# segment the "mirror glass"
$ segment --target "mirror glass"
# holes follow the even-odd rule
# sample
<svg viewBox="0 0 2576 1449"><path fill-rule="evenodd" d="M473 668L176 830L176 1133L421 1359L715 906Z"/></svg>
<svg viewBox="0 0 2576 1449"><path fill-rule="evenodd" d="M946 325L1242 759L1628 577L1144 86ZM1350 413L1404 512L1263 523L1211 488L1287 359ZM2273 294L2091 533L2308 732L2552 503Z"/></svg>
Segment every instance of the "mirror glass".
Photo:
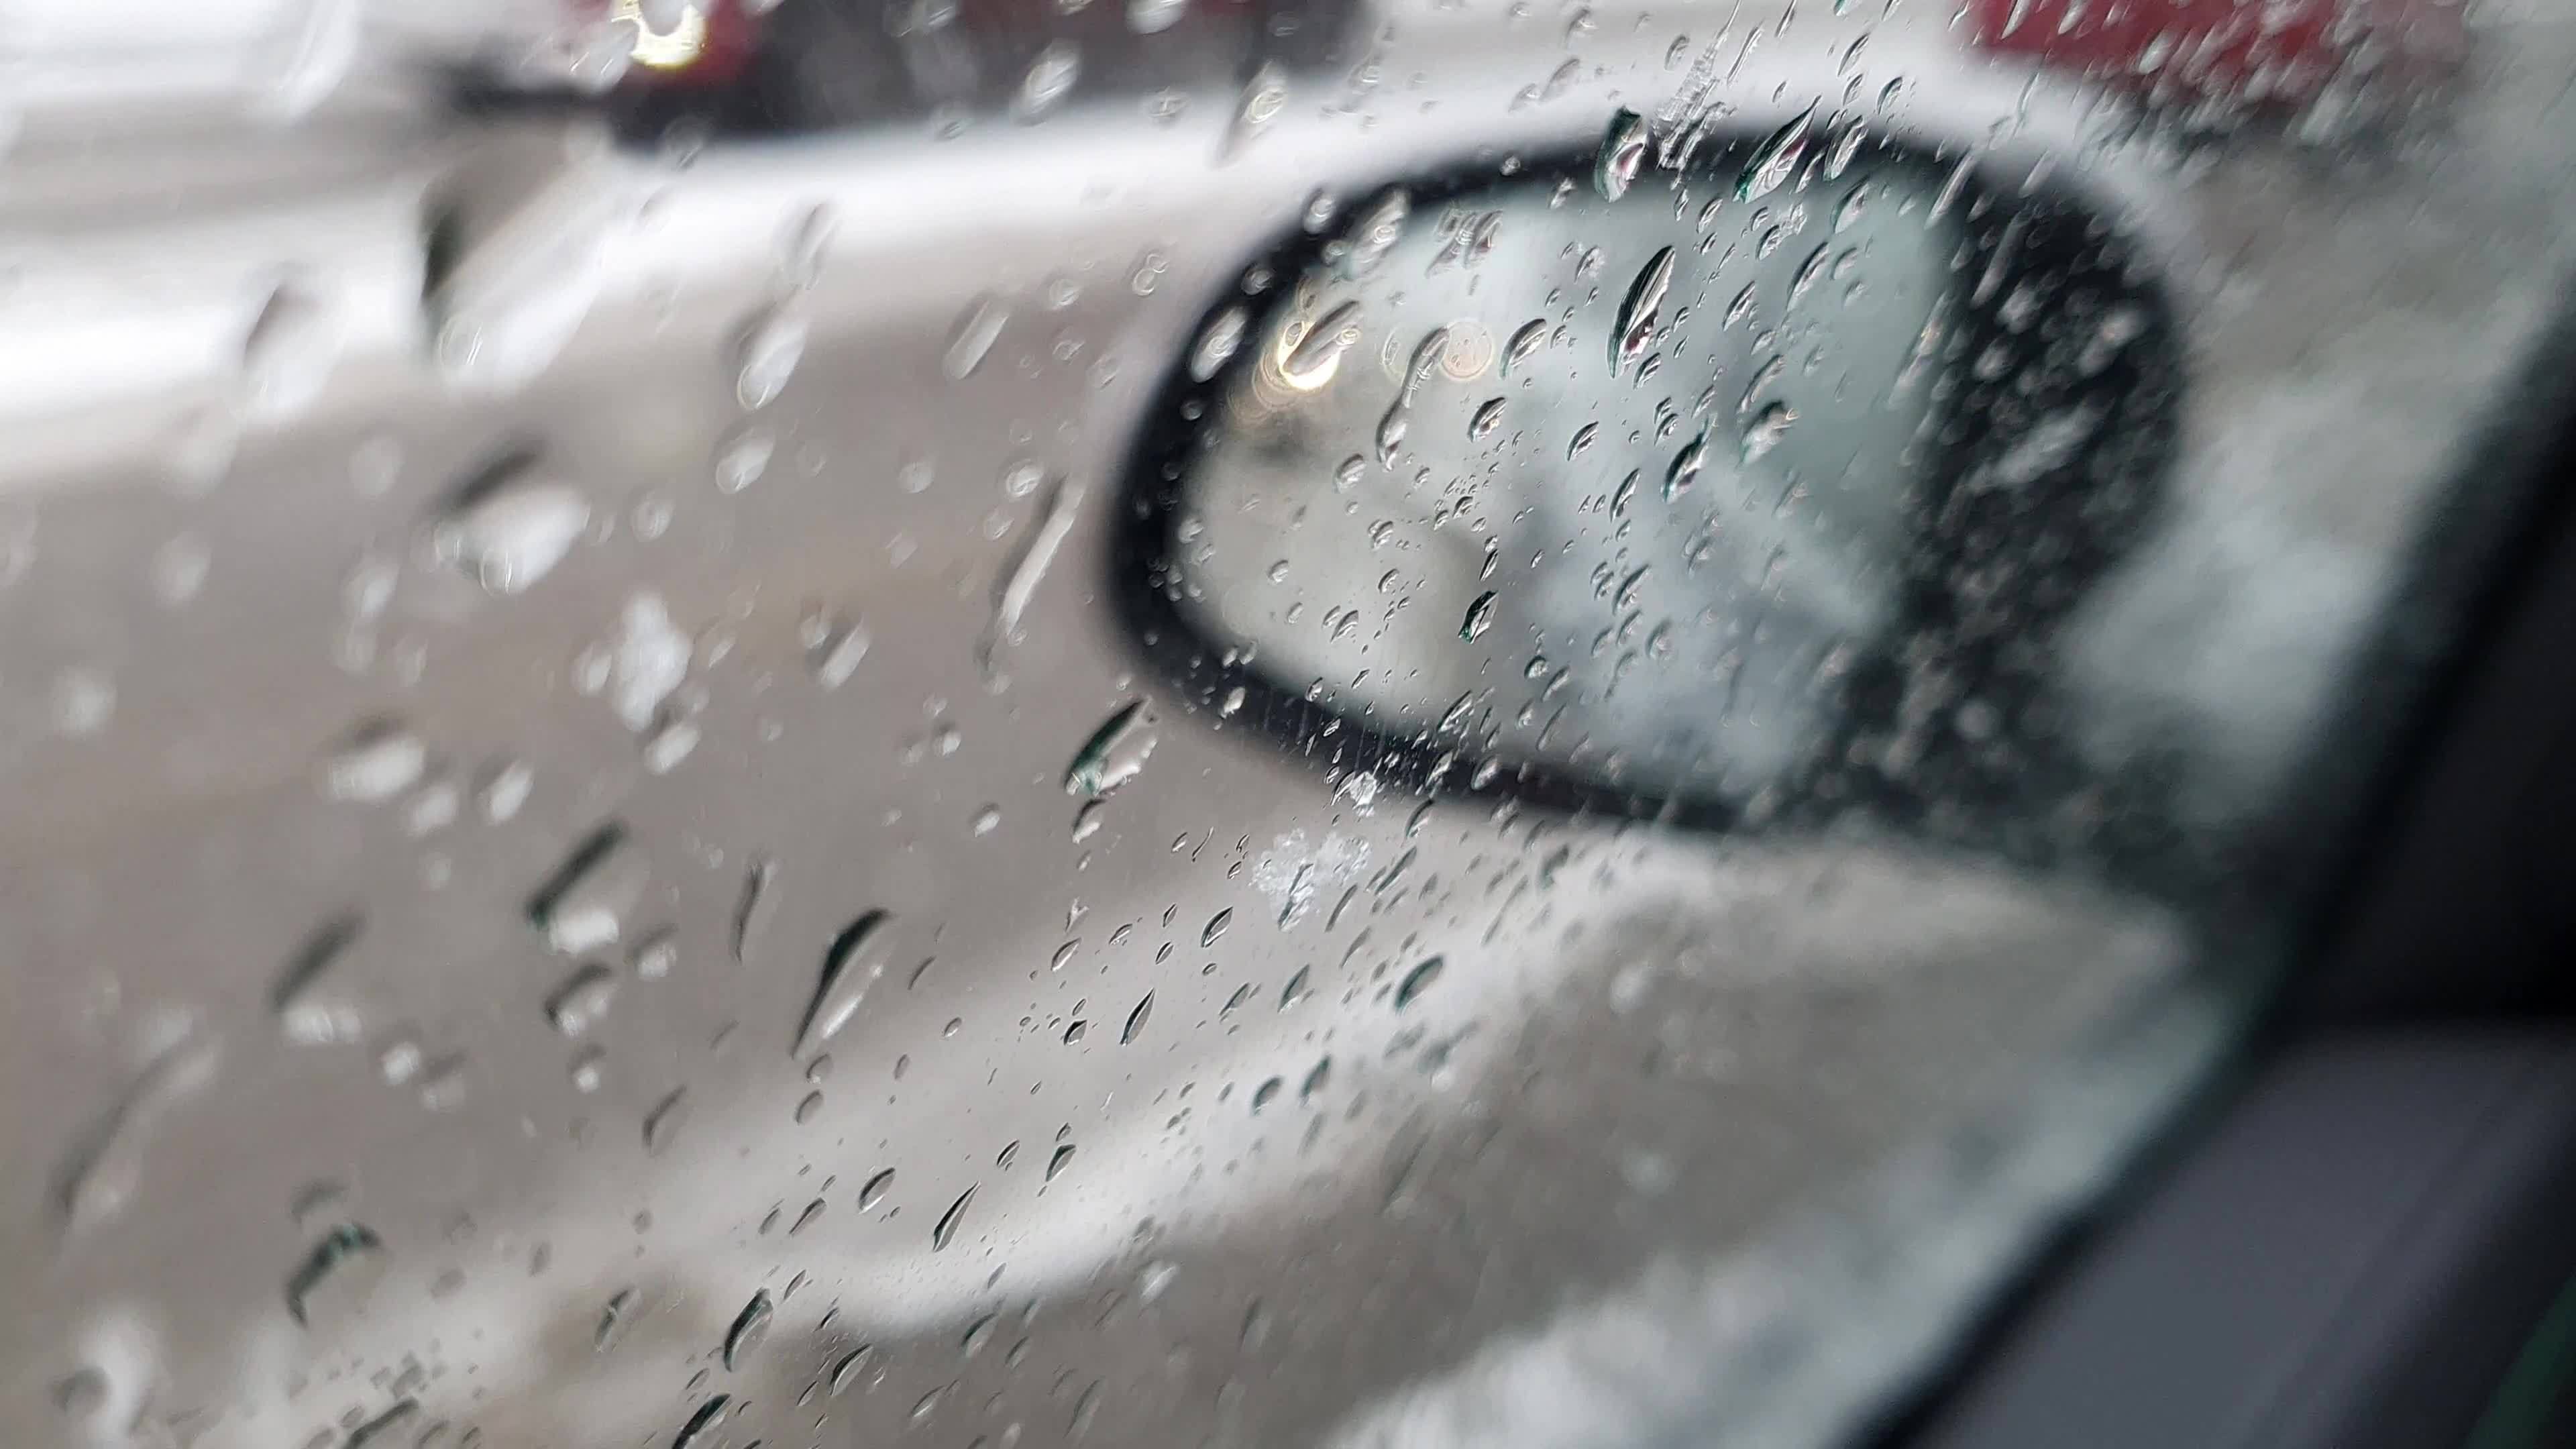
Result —
<svg viewBox="0 0 2576 1449"><path fill-rule="evenodd" d="M1612 136L1598 156L1313 207L1298 235L1214 307L1146 455L1145 539L1171 665L1226 712L1250 714L1352 768L1450 787L1528 789L1640 813L1729 820L1857 799L2008 824L2078 785L2050 742L2051 634L2153 510L2170 441L2177 371L2162 299L2137 281L2126 243L2077 198L1856 134L1828 137L1798 122L1663 165Z"/></svg>

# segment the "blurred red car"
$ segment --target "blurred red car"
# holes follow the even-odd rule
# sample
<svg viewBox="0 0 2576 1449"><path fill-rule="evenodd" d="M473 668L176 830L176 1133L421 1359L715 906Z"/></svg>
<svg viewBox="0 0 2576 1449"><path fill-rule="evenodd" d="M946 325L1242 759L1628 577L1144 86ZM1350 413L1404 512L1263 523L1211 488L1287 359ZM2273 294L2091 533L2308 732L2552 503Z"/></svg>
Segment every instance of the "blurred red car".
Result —
<svg viewBox="0 0 2576 1449"><path fill-rule="evenodd" d="M2438 84L2458 72L2468 50L2461 0L1973 0L1971 43L1991 51L2029 57L2102 83L2159 97L2295 106L2313 98L2336 77L2365 73L2404 86Z"/></svg>

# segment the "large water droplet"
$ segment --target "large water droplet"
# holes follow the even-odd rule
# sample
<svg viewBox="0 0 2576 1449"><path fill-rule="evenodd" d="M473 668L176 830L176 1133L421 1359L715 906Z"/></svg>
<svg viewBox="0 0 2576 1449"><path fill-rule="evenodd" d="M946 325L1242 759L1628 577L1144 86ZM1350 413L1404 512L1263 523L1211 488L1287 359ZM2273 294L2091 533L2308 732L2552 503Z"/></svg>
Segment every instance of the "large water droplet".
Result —
<svg viewBox="0 0 2576 1449"><path fill-rule="evenodd" d="M1506 346L1503 364L1504 375L1513 375L1546 344L1550 329L1547 320L1541 317L1524 324L1511 335Z"/></svg>
<svg viewBox="0 0 2576 1449"><path fill-rule="evenodd" d="M1779 445L1797 419L1797 414L1784 402L1775 400L1758 411L1745 427L1741 442L1743 461L1749 464L1763 457Z"/></svg>
<svg viewBox="0 0 2576 1449"><path fill-rule="evenodd" d="M243 403L250 416L270 420L285 419L303 411L320 394L341 349L340 329L333 309L305 282L290 279L275 286L245 337L242 359Z"/></svg>
<svg viewBox="0 0 2576 1449"><path fill-rule="evenodd" d="M888 1168L875 1173L861 1187L857 1200L857 1209L863 1213L872 1210L882 1203L896 1179L895 1169Z"/></svg>
<svg viewBox="0 0 2576 1449"><path fill-rule="evenodd" d="M1469 606L1462 621L1458 637L1465 641L1472 641L1482 636L1492 626L1497 608L1497 594L1492 590L1479 595Z"/></svg>
<svg viewBox="0 0 2576 1449"><path fill-rule="evenodd" d="M1501 422L1505 409L1505 398L1495 397L1480 405L1471 417L1468 431L1471 439L1483 439L1495 432Z"/></svg>
<svg viewBox="0 0 2576 1449"><path fill-rule="evenodd" d="M1361 306L1355 301L1346 301L1327 313L1302 335L1281 362L1280 370L1286 380L1299 390L1312 391L1324 385L1336 372L1343 356L1361 340L1363 331Z"/></svg>
<svg viewBox="0 0 2576 1449"><path fill-rule="evenodd" d="M714 1396L687 1419L672 1442L671 1449L711 1449L716 1442L716 1431L721 1427L731 1401L730 1395L721 1393Z"/></svg>
<svg viewBox="0 0 2576 1449"><path fill-rule="evenodd" d="M548 997L545 1004L546 1015L557 1031L568 1038L577 1038L586 1034L603 1019L614 1001L619 986L614 970L603 964L593 963L579 968L562 982Z"/></svg>
<svg viewBox="0 0 2576 1449"><path fill-rule="evenodd" d="M1285 108L1289 94L1287 75L1275 65L1263 64L1248 80L1238 100L1219 154L1220 162L1238 155L1270 127Z"/></svg>
<svg viewBox="0 0 2576 1449"><path fill-rule="evenodd" d="M640 901L649 877L649 867L642 854L628 843L623 825L611 821L584 838L529 901L528 916L554 950L571 956L616 943L624 930L624 916Z"/></svg>
<svg viewBox="0 0 2576 1449"><path fill-rule="evenodd" d="M1074 87L1081 71L1080 50L1068 40L1049 43L1034 59L1023 76L1012 106L1013 118L1023 123L1033 123L1056 111Z"/></svg>
<svg viewBox="0 0 2576 1449"><path fill-rule="evenodd" d="M517 594L545 576L565 557L590 522L591 508L579 489L538 469L532 459L517 459L492 471L463 492L433 534L437 554L494 593Z"/></svg>
<svg viewBox="0 0 2576 1449"><path fill-rule="evenodd" d="M1750 201L1766 195L1788 180L1803 157L1816 104L1811 102L1806 108L1767 137L1748 157L1737 179L1735 194L1739 201Z"/></svg>
<svg viewBox="0 0 2576 1449"><path fill-rule="evenodd" d="M731 923L730 942L733 959L738 963L744 962L754 947L771 911L772 903L771 893L777 873L777 863L767 855L754 856L747 869Z"/></svg>
<svg viewBox="0 0 2576 1449"><path fill-rule="evenodd" d="M722 1344L722 1360L727 1371L736 1370L766 1338L774 1317L773 1305L769 1293L764 1289L756 1292L730 1325Z"/></svg>
<svg viewBox="0 0 2576 1449"><path fill-rule="evenodd" d="M969 1186L934 1223L932 1238L934 1251L943 1250L952 1240L976 1191L976 1186Z"/></svg>
<svg viewBox="0 0 2576 1449"><path fill-rule="evenodd" d="M122 1097L70 1146L56 1179L54 1198L67 1233L76 1233L122 1213L141 1184L144 1155L173 1106L212 1083L221 1061L221 1040L206 1033L190 1033L164 1047L128 1088Z"/></svg>
<svg viewBox="0 0 2576 1449"><path fill-rule="evenodd" d="M1123 705L1098 726L1074 757L1064 777L1064 790L1070 795L1094 798L1105 796L1141 773L1159 739L1143 700Z"/></svg>
<svg viewBox="0 0 2576 1449"><path fill-rule="evenodd" d="M1122 1046L1133 1043L1140 1035L1150 1018L1154 1002L1154 992L1148 991L1128 1016L1121 1033L1120 1042Z"/></svg>
<svg viewBox="0 0 2576 1449"><path fill-rule="evenodd" d="M1394 993L1394 1006L1399 1009L1406 1008L1434 983L1445 968L1445 957L1433 956L1417 964L1402 978Z"/></svg>
<svg viewBox="0 0 2576 1449"><path fill-rule="evenodd" d="M382 1242L370 1228L354 1223L337 1225L324 1234L289 1277L285 1286L286 1305L298 1325L308 1325L327 1287L334 1299L360 1299L381 1273Z"/></svg>
<svg viewBox="0 0 2576 1449"><path fill-rule="evenodd" d="M737 348L737 400L746 410L763 408L781 394L800 363L809 338L809 325L800 311L782 305L765 312L746 329Z"/></svg>
<svg viewBox="0 0 2576 1449"><path fill-rule="evenodd" d="M1189 371L1194 380L1203 382L1213 378L1238 351L1248 325L1248 313L1244 307L1235 304L1220 311L1205 327L1191 353Z"/></svg>
<svg viewBox="0 0 2576 1449"><path fill-rule="evenodd" d="M1595 187L1605 201L1617 202L1629 190L1644 160L1649 144L1649 125L1638 113L1624 108L1615 112L1599 147L1594 170Z"/></svg>
<svg viewBox="0 0 2576 1449"><path fill-rule="evenodd" d="M882 910L865 913L837 934L825 954L816 989L800 1021L795 1051L800 1055L831 1040L857 1011L870 988L883 973L883 961L867 947L889 915Z"/></svg>
<svg viewBox="0 0 2576 1449"><path fill-rule="evenodd" d="M764 475L775 454L777 440L765 428L746 426L724 441L716 457L715 478L720 491L730 494L745 491Z"/></svg>
<svg viewBox="0 0 2576 1449"><path fill-rule="evenodd" d="M419 781L427 765L427 746L414 733L388 722L376 722L361 727L330 756L324 767L324 788L333 799L371 804L390 800Z"/></svg>
<svg viewBox="0 0 2576 1449"><path fill-rule="evenodd" d="M1664 483L1663 496L1667 502L1675 500L1690 489L1695 482L1705 463L1708 434L1703 430L1681 449L1669 466Z"/></svg>
<svg viewBox="0 0 2576 1449"><path fill-rule="evenodd" d="M1661 305L1669 289L1675 267L1675 248L1668 246L1655 253L1635 277L1615 317L1610 358L1615 375L1643 356L1652 339Z"/></svg>
<svg viewBox="0 0 2576 1449"><path fill-rule="evenodd" d="M1007 303L996 297L984 297L973 302L958 320L943 358L943 372L953 380L961 380L971 375L983 361L1007 324L1011 314Z"/></svg>
<svg viewBox="0 0 2576 1449"><path fill-rule="evenodd" d="M1389 192L1356 216L1342 238L1338 239L1341 270L1346 277L1357 280L1372 271L1402 238L1410 215L1410 196L1400 189Z"/></svg>
<svg viewBox="0 0 2576 1449"><path fill-rule="evenodd" d="M1157 34L1170 28L1180 20L1188 8L1189 0L1127 0L1126 11L1127 24L1134 33L1141 35Z"/></svg>
<svg viewBox="0 0 2576 1449"><path fill-rule="evenodd" d="M649 1109L641 1124L642 1141L648 1155L658 1156L670 1146L690 1116L691 1106L686 1086L671 1089Z"/></svg>
<svg viewBox="0 0 2576 1449"><path fill-rule="evenodd" d="M979 642L979 662L989 677L993 673L1002 650L1020 638L1022 619L1075 523L1078 508L1088 489L1058 474L1048 479L1033 522L995 592L993 614L985 636Z"/></svg>
<svg viewBox="0 0 2576 1449"><path fill-rule="evenodd" d="M311 934L289 962L271 993L271 1009L288 1041L310 1045L355 1041L364 1030L363 1015L356 1002L331 977L332 969L356 940L362 927L360 917L350 914L332 918Z"/></svg>
<svg viewBox="0 0 2576 1449"><path fill-rule="evenodd" d="M607 653L607 681L611 705L630 730L640 734L658 724L661 705L684 681L691 655L691 643L675 624L659 594L647 592L633 595L620 613L618 634Z"/></svg>
<svg viewBox="0 0 2576 1449"><path fill-rule="evenodd" d="M636 1299L636 1289L626 1288L617 1291L606 1301L594 1331L594 1351L604 1353L613 1348L632 1324L631 1311Z"/></svg>

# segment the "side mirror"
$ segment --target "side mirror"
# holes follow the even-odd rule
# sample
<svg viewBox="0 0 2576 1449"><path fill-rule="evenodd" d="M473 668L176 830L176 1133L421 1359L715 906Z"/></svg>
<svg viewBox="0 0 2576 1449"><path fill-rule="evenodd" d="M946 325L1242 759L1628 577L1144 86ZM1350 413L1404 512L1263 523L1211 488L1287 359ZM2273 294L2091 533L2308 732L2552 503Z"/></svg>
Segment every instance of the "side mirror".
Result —
<svg viewBox="0 0 2576 1449"><path fill-rule="evenodd" d="M2078 601L2146 530L2173 456L2182 366L2169 306L2130 246L2076 195L1865 135L1809 133L1805 117L1778 132L1717 141L1676 166L1638 173L1643 125L1593 155L1406 185L1319 218L1246 270L1167 381L1132 464L1132 507L1114 562L1132 628L1156 671L1184 698L1347 777L1438 791L1506 792L1547 804L1726 830L1819 822L1857 809L1902 828L2029 853L2092 847L2104 801L2058 725L2058 636Z"/></svg>

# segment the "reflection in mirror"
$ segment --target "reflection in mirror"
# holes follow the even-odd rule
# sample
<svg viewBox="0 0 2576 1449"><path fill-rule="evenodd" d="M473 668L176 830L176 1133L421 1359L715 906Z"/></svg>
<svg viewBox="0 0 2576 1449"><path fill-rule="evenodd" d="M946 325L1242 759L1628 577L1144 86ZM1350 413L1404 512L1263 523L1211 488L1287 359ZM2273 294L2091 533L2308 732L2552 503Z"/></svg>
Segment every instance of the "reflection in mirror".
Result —
<svg viewBox="0 0 2576 1449"><path fill-rule="evenodd" d="M1289 739L1334 768L1722 826L1863 807L1919 828L2045 850L2100 820L2101 790L2052 739L2052 648L2071 607L2147 524L2171 447L2178 369L2163 300L2137 275L2125 243L2072 196L1856 135L1811 134L1806 119L1642 177L1615 124L1599 158L1314 208L1303 234L1216 305L1139 461L1147 494L1128 564L1154 581L1141 632L1186 690Z"/></svg>

